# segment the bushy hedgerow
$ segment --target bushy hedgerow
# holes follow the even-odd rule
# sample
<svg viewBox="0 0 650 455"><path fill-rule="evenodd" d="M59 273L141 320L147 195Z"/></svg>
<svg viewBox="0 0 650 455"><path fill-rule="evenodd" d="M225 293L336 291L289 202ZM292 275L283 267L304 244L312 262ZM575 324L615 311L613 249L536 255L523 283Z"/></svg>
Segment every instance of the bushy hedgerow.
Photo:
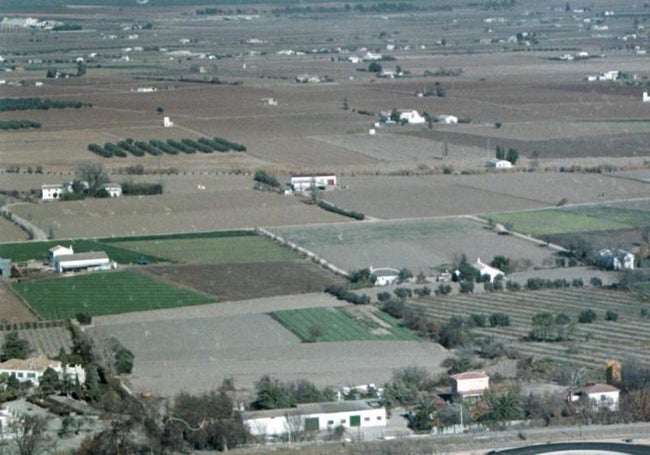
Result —
<svg viewBox="0 0 650 455"><path fill-rule="evenodd" d="M354 304L366 304L370 303L370 297L365 294L359 294L348 290L341 286L332 285L327 287L325 291L340 300L344 300Z"/></svg>
<svg viewBox="0 0 650 455"><path fill-rule="evenodd" d="M365 215L356 211L348 210L339 207L327 201L323 200L318 200L318 206L323 209L341 215L353 218L359 220L365 219Z"/></svg>

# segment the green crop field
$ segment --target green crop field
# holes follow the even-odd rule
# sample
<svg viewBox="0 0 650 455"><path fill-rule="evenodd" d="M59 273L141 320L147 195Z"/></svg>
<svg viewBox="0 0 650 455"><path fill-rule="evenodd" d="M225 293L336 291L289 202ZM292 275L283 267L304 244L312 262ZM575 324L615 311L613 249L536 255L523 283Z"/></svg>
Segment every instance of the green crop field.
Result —
<svg viewBox="0 0 650 455"><path fill-rule="evenodd" d="M13 283L12 288L24 299L28 302L40 317L53 320L74 318L78 312L87 312L94 316L186 306L210 303L213 299L197 292L154 279L141 273L133 271L120 271L36 280L29 280Z"/></svg>
<svg viewBox="0 0 650 455"><path fill-rule="evenodd" d="M160 262L168 260L153 255L149 255L117 246L112 245L96 240L74 239L68 240L59 240L28 242L8 243L0 244L0 257L9 258L14 262L24 262L32 259L40 261L47 258L48 250L57 245L68 246L72 246L75 253L94 251L104 251L108 255L110 259L118 263L123 264L135 263L141 259L146 259L150 262Z"/></svg>
<svg viewBox="0 0 650 455"><path fill-rule="evenodd" d="M573 214L578 214L583 215L600 220L611 220L612 222L621 223L631 228L638 227L650 226L650 208L641 209L627 204L619 204L611 205L594 205L576 206L565 209Z"/></svg>
<svg viewBox="0 0 650 455"><path fill-rule="evenodd" d="M650 298L636 293L589 287L520 292L485 293L478 295L454 295L443 297L432 297L410 302L413 308L419 309L438 323L444 323L452 316L467 317L474 313L488 316L494 312L505 313L510 317L511 326L475 328L471 331L476 337L493 336L523 354L539 358L548 358L559 361L567 361L591 367L603 367L607 359L623 360L624 356L630 355L650 364L650 352L647 347L650 336L650 318L641 316L642 310L650 311ZM555 315L563 313L570 317L575 326L574 334L569 342L533 342L523 340L532 329L532 316L540 312L549 312ZM577 324L578 313L586 309L593 309L599 318L592 324ZM604 316L608 310L618 314L618 321L607 321Z"/></svg>
<svg viewBox="0 0 650 455"><path fill-rule="evenodd" d="M370 309L364 313L340 308L311 308L309 309L287 310L270 313L272 317L305 342L315 341L322 342L377 340L418 340L417 336L408 329L400 326L397 320L389 316ZM323 334L313 340L309 329L313 327L318 327Z"/></svg>
<svg viewBox="0 0 650 455"><path fill-rule="evenodd" d="M567 210L559 209L518 212L485 215L484 218L488 218L500 224L511 224L514 231L524 234L533 235L555 234L605 230L625 229L631 227L626 224L605 218L598 218L579 213L574 213Z"/></svg>
<svg viewBox="0 0 650 455"><path fill-rule="evenodd" d="M395 221L385 221L369 223L349 223L332 225L304 226L297 228L286 228L278 227L271 229L274 233L281 236L286 240L308 248L314 246L334 244L339 245L364 245L370 243L380 244L397 240L404 241L412 241L444 238L448 235L474 231L478 228L474 223L462 218L449 218L447 219L426 219Z"/></svg>
<svg viewBox="0 0 650 455"><path fill-rule="evenodd" d="M297 254L288 249L284 248L265 238L247 235L239 237L210 237L129 241L116 244L119 246L139 252L144 255L150 255L168 258L173 262L215 264L284 261L300 258Z"/></svg>

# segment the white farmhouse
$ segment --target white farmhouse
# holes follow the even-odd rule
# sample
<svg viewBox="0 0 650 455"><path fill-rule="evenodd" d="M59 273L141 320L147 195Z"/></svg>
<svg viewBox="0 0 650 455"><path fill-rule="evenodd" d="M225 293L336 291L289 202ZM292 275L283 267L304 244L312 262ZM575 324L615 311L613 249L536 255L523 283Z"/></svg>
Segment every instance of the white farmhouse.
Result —
<svg viewBox="0 0 650 455"><path fill-rule="evenodd" d="M482 370L470 371L457 374L450 376L452 394L461 396L462 398L468 397L481 396L485 391L489 390L489 376Z"/></svg>
<svg viewBox="0 0 650 455"><path fill-rule="evenodd" d="M645 104L645 102L650 102L650 96L649 96L647 91L644 91L642 96L642 100Z"/></svg>
<svg viewBox="0 0 650 455"><path fill-rule="evenodd" d="M375 277L375 286L386 286L395 284L398 280L400 271L396 269L387 267L381 268L373 268L372 265L369 269L371 275Z"/></svg>
<svg viewBox="0 0 650 455"><path fill-rule="evenodd" d="M63 184L45 184L41 186L41 200L56 200L60 199L63 194L65 194L65 189Z"/></svg>
<svg viewBox="0 0 650 455"><path fill-rule="evenodd" d="M355 401L346 401L300 404L294 408L258 411L246 411L242 413L242 418L252 435L259 436L281 436L297 431L317 431L332 430L337 427L341 426L349 430L355 428L362 430L365 428L386 426L386 409L376 401L357 400Z"/></svg>
<svg viewBox="0 0 650 455"><path fill-rule="evenodd" d="M61 273L70 271L89 270L107 270L111 268L112 264L105 252L102 251L98 252L88 252L63 255L59 255L54 258L52 264L56 271Z"/></svg>
<svg viewBox="0 0 650 455"><path fill-rule="evenodd" d="M398 111L400 115L400 122L405 121L409 124L422 124L426 123L426 119L422 116L415 110L403 109Z"/></svg>
<svg viewBox="0 0 650 455"><path fill-rule="evenodd" d="M512 163L510 162L511 161L494 158L495 159L492 159L487 162L487 166L490 168L497 169L509 169L513 167Z"/></svg>
<svg viewBox="0 0 650 455"><path fill-rule="evenodd" d="M499 276L504 276L503 272L497 268L491 266L482 262L478 257L477 262L472 265L473 268L478 271L481 277L485 276L485 275L489 276L489 281L492 282Z"/></svg>
<svg viewBox="0 0 650 455"><path fill-rule="evenodd" d="M620 249L604 249L599 251L596 260L597 265L602 268L612 270L634 270L635 257L633 253Z"/></svg>
<svg viewBox="0 0 650 455"><path fill-rule="evenodd" d="M458 119L456 116L450 115L440 115L436 117L437 122L443 124L456 124L458 123Z"/></svg>
<svg viewBox="0 0 650 455"><path fill-rule="evenodd" d="M120 184L112 183L108 183L101 186L101 189L105 190L111 198L114 197L118 197L122 196L122 187Z"/></svg>
<svg viewBox="0 0 650 455"><path fill-rule="evenodd" d="M319 190L334 190L337 186L337 177L333 174L295 174L291 176L290 185L294 191L303 192L308 191L313 187Z"/></svg>
<svg viewBox="0 0 650 455"><path fill-rule="evenodd" d="M69 365L65 366L59 361L55 360L51 360L44 356L40 356L26 359L10 359L4 362L0 363L0 374L6 374L10 376L14 376L20 382L31 381L35 386L39 386L39 381L46 369L50 368L57 372L62 379L66 377L74 382L77 378L82 385L85 380L85 371L81 365Z"/></svg>
<svg viewBox="0 0 650 455"><path fill-rule="evenodd" d="M571 400L576 401L582 398L587 400L593 410L602 410L617 411L619 408L619 402L620 390L617 388L608 384L604 384L595 384L585 387L577 393L571 395Z"/></svg>

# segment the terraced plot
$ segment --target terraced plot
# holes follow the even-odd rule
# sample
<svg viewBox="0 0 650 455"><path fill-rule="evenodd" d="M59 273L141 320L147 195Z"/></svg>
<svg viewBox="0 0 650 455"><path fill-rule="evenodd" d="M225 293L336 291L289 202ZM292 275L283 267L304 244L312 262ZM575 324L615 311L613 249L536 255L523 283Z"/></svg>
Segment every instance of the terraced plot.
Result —
<svg viewBox="0 0 650 455"><path fill-rule="evenodd" d="M399 326L399 322L390 316L369 310L364 311L342 308L312 308L308 309L286 310L271 313L272 317L305 342L330 342L380 340L398 340L409 341L418 339L414 333L403 327ZM313 331L316 327L318 332Z"/></svg>
<svg viewBox="0 0 650 455"><path fill-rule="evenodd" d="M58 355L61 348L63 348L69 353L72 346L72 340L70 331L64 324L48 327L41 324L34 328L19 328L17 331L19 338L28 341L29 345L32 350L31 355L44 355L49 357L53 357ZM0 344L4 343L5 336L10 330L0 330Z"/></svg>
<svg viewBox="0 0 650 455"><path fill-rule="evenodd" d="M169 308L209 303L216 300L197 292L160 281L135 271L120 271L36 280L31 280L13 283L12 288L30 304L39 316L45 319L73 319L78 312L87 312L94 316L148 310Z"/></svg>
<svg viewBox="0 0 650 455"><path fill-rule="evenodd" d="M483 294L479 295L458 295L441 298L433 298L412 302L412 306L423 310L425 314L442 323L452 316L466 317L473 313L481 313L488 315L494 312L503 312L510 316L511 326L495 328L477 328L472 331L477 335L492 335L514 347L521 353L540 358L568 361L592 367L602 367L607 359L621 359L628 354L650 364L650 318L640 317L641 309L650 308L650 300L638 294L594 288L566 288L531 292ZM593 309L598 315L598 320L591 324L577 324L573 340L569 342L531 342L523 341L530 331L532 316L539 312L564 313L571 317L571 321L577 321L577 316L583 309ZM619 315L618 321L604 321L604 314L611 309Z"/></svg>

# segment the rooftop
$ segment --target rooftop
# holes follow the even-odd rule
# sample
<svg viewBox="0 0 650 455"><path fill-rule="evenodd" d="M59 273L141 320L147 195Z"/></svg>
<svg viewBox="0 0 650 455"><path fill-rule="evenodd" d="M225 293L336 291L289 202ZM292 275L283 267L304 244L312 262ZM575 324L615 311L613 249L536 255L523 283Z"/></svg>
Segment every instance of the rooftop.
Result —
<svg viewBox="0 0 650 455"><path fill-rule="evenodd" d="M471 371L460 373L453 375L449 376L453 379L457 380L465 380L485 378L489 378L489 376L485 373L486 372L481 370L477 370L475 371Z"/></svg>
<svg viewBox="0 0 650 455"><path fill-rule="evenodd" d="M36 371L40 371L44 370L48 367L60 366L60 361L51 360L44 356L39 356L26 359L10 359L4 362L0 363L0 369L9 370Z"/></svg>

